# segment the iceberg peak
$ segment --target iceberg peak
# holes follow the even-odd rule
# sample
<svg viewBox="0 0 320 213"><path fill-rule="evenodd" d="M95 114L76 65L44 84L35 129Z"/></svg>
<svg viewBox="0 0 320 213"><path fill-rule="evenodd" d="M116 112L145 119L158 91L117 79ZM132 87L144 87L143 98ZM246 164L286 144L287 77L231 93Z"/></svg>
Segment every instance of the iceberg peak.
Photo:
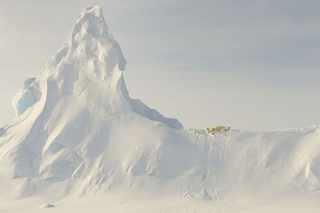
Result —
<svg viewBox="0 0 320 213"><path fill-rule="evenodd" d="M121 71L125 71L126 62L119 44L118 43L109 32L109 30L104 18L102 8L98 6L94 6L85 9L77 20L72 30L71 36L63 47L56 55L53 60L52 69L62 73L66 69L75 71L73 76L77 77L71 79L79 79L78 74L79 73L88 79L108 81L108 80L112 79L113 73L117 69ZM63 75L61 78L66 79Z"/></svg>
<svg viewBox="0 0 320 213"><path fill-rule="evenodd" d="M86 8L82 14L82 15L86 14L90 14L95 16L98 17L103 17L103 11L101 6L97 5L92 5L94 6L90 6Z"/></svg>
<svg viewBox="0 0 320 213"><path fill-rule="evenodd" d="M108 28L108 27L105 21L102 8L99 6L93 6L87 8L82 12L73 29L72 33L72 37L78 36L78 40L80 37L80 39L89 35L92 37L97 38L104 38L102 37L113 38L109 35Z"/></svg>

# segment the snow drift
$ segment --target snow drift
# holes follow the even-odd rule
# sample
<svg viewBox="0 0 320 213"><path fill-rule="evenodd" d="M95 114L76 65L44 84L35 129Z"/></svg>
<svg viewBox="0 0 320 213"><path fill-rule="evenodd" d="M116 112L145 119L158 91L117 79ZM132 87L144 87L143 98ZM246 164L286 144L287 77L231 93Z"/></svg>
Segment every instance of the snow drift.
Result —
<svg viewBox="0 0 320 213"><path fill-rule="evenodd" d="M67 42L59 51L39 78L32 78L25 81L24 87L14 99L13 104L17 113L17 118L13 123L0 129L0 185L6 185L15 196L27 196L43 193L60 195L118 191L136 191L159 195L169 193L194 198L210 200L234 191L286 192L293 191L300 193L318 191L320 186L320 130L316 127L306 129L258 133L233 130L226 134L212 136L204 132L185 130L178 120L165 117L139 100L130 98L124 79L126 62L119 44L111 35L105 21L100 7L95 6L86 9L77 21Z"/></svg>

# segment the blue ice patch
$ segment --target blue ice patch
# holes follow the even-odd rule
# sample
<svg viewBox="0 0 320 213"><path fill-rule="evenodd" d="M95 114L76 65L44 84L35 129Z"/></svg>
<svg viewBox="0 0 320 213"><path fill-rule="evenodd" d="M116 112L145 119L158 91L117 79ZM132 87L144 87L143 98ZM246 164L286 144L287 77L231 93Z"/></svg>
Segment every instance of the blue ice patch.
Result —
<svg viewBox="0 0 320 213"><path fill-rule="evenodd" d="M16 96L13 102L13 103L16 113L18 116L22 114L29 108L32 106L40 99L41 93L39 90L39 86L35 78L29 78L31 79L27 79L24 83L24 88L18 96Z"/></svg>
<svg viewBox="0 0 320 213"><path fill-rule="evenodd" d="M37 102L37 100L32 93L28 90L29 91L25 91L22 95L17 101L15 106L17 114L19 115L26 111L30 106L35 105L33 104Z"/></svg>

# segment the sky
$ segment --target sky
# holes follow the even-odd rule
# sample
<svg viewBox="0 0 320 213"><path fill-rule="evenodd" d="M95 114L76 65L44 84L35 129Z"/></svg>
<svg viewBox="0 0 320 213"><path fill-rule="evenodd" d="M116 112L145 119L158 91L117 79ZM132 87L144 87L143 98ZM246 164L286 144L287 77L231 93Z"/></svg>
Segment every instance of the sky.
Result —
<svg viewBox="0 0 320 213"><path fill-rule="evenodd" d="M46 64L67 39L76 20L83 9L96 3L103 7L106 20L112 33L120 45L128 62L125 77L131 96L141 99L148 105L158 110L165 115L177 118L188 128L200 128L219 125L228 125L240 129L267 130L305 127L320 123L320 62L319 58L320 54L320 0L184 0L107 0L101 1L79 0L35 0L31 1L21 0L0 0L0 93L1 97L0 124L4 125L15 117L11 104L12 99L22 86L25 78L39 75Z"/></svg>

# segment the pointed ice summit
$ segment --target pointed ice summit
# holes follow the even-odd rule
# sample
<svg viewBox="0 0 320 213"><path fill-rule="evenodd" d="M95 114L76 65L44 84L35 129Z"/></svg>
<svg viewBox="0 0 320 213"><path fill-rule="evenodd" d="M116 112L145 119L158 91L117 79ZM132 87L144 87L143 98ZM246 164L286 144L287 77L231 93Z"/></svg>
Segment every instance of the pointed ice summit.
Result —
<svg viewBox="0 0 320 213"><path fill-rule="evenodd" d="M88 178L88 181L101 181L113 171L115 175L128 170L141 156L129 156L133 149L143 142L153 146L169 139L174 132L183 128L178 120L165 117L155 110L148 107L139 100L130 98L123 76L126 64L121 48L115 39L110 34L102 13L102 9L98 6L86 8L76 23L68 40L54 58L40 78L31 78L26 80L24 87L17 95L13 101L18 117L14 123L1 129L0 156L0 176L14 177L39 183L35 180L49 181L51 183L69 181L75 177ZM119 156L128 160L117 160L118 156L114 156L116 152L120 152ZM88 185L84 184L84 188Z"/></svg>
<svg viewBox="0 0 320 213"><path fill-rule="evenodd" d="M123 72L126 66L126 62L119 44L114 40L109 31L104 19L101 7L97 6L93 6L86 9L77 21L72 31L71 36L62 49L57 54L49 66L43 79L39 80L33 78L26 80L24 89L15 98L14 103L18 115L22 114L37 103L40 99L40 93L46 102L50 102L50 106L56 106L60 101L65 101L66 97L71 98L74 102L72 107L78 107L91 105L107 114L125 112L134 112L155 121L161 122L170 127L178 129L182 128L181 123L174 119L167 118L163 116L155 110L151 109L138 100L130 98L123 77Z"/></svg>

